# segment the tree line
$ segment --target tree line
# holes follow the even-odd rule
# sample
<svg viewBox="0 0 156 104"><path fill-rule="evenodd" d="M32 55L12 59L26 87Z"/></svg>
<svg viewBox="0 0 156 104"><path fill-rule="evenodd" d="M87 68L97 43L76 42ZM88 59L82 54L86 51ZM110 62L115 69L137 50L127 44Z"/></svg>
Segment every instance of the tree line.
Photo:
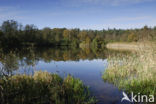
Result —
<svg viewBox="0 0 156 104"><path fill-rule="evenodd" d="M128 30L120 29L112 29L104 30L106 29L100 30L81 30L77 28L72 29L62 28L54 28L52 29L48 27L42 28L44 29L39 29L34 25L26 25L24 26L16 21L12 20L7 20L2 23L0 27L0 46L3 47L11 47L16 46L14 47L21 46L28 46L32 45L39 46L63 46L82 47L100 47L98 48L104 47L106 43L111 42L131 42L136 41L134 42L146 40L155 41L156 39L156 27L152 28L145 26L143 28L139 29L126 29Z"/></svg>

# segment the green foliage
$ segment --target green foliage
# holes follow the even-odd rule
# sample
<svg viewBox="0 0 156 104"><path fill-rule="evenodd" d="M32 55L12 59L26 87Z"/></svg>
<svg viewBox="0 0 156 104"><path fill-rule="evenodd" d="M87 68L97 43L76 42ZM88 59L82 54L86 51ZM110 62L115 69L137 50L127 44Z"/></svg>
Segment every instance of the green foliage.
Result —
<svg viewBox="0 0 156 104"><path fill-rule="evenodd" d="M88 35L86 31L81 31L78 35L78 36L81 41L85 41L85 40L87 36Z"/></svg>
<svg viewBox="0 0 156 104"><path fill-rule="evenodd" d="M63 33L63 37L66 39L70 40L71 38L71 31L69 30L64 30Z"/></svg>
<svg viewBox="0 0 156 104"><path fill-rule="evenodd" d="M129 34L128 37L128 41L131 42L136 42L137 40L137 36L136 35L132 33L133 34Z"/></svg>
<svg viewBox="0 0 156 104"><path fill-rule="evenodd" d="M146 26L145 27L141 29L137 29L123 30L119 29L97 30L84 30L76 29L56 28L52 29L48 27L40 30L35 26L33 25L29 25L23 26L16 21L12 20L7 20L9 21L4 21L0 27L0 42L1 46L9 48L7 47L32 46L30 45L40 46L59 46L63 45L68 46L72 46L72 47L76 46L75 48L81 44L84 40L86 43L84 44L89 44L89 47L92 42L94 46L103 47L104 43L120 41L125 42L130 42L137 41L148 40L152 41L156 39L156 34L155 36L156 31L155 28L150 28Z"/></svg>
<svg viewBox="0 0 156 104"><path fill-rule="evenodd" d="M71 43L70 43L72 47L78 48L79 42L79 40L75 39L73 39Z"/></svg>
<svg viewBox="0 0 156 104"><path fill-rule="evenodd" d="M132 93L130 92L134 92L134 94L142 93L140 94L142 95L147 95L147 94L156 96L156 81L154 79L148 80L150 79L142 80L135 79L131 81L125 81L127 82L122 81L120 82L120 86L118 87L123 88L124 85L124 88L127 92Z"/></svg>
<svg viewBox="0 0 156 104"><path fill-rule="evenodd" d="M96 37L92 42L92 46L94 47L98 47L98 43Z"/></svg>
<svg viewBox="0 0 156 104"><path fill-rule="evenodd" d="M155 25L154 30L156 30L156 26Z"/></svg>
<svg viewBox="0 0 156 104"><path fill-rule="evenodd" d="M94 98L90 96L88 88L78 79L74 78L71 76L70 75L63 79L56 74L51 74L47 72L34 72L36 73L32 76L28 75L17 75L6 78L1 78L0 81L0 92L1 104L46 104L93 104L95 103L95 99Z"/></svg>

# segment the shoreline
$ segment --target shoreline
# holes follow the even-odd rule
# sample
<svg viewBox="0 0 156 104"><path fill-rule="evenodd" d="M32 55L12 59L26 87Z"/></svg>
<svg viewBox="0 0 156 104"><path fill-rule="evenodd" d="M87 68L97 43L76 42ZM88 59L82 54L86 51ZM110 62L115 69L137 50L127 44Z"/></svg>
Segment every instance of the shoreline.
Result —
<svg viewBox="0 0 156 104"><path fill-rule="evenodd" d="M126 43L122 42L116 42L114 43L110 43L106 44L106 47L107 49L118 50L133 51L139 51L144 50L152 46L153 44L154 43L148 42L144 42L146 43L140 42L132 42L128 43L124 42Z"/></svg>

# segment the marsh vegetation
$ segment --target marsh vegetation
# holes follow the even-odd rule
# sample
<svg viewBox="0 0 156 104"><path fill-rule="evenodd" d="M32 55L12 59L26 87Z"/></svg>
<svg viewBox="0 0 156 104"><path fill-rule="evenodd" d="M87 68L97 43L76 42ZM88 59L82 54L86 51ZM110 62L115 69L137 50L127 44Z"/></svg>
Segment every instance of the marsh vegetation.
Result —
<svg viewBox="0 0 156 104"><path fill-rule="evenodd" d="M141 93L139 94L146 95L152 95L156 96L156 69L156 51L155 44L146 43L146 44L150 44L150 47L143 47L145 48L140 47L139 51L135 52L133 52L129 55L120 55L112 56L108 58L108 67L104 73L102 77L104 80L114 84L120 88L120 89L124 90L129 93L133 92L136 94Z"/></svg>
<svg viewBox="0 0 156 104"><path fill-rule="evenodd" d="M96 102L95 98L90 96L90 93L88 89L80 80L73 77L69 75L66 78L62 79L59 75L55 74L51 74L47 72L37 71L39 72L35 72L34 75L24 75L26 74L20 75L16 75L8 77L4 77L0 78L0 94L1 104L46 104L92 104Z"/></svg>

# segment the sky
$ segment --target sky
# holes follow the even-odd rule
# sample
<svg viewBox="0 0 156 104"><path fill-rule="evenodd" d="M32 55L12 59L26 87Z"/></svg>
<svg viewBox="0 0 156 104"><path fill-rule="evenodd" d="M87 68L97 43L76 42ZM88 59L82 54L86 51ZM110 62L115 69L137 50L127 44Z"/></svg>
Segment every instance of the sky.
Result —
<svg viewBox="0 0 156 104"><path fill-rule="evenodd" d="M150 26L151 27L156 26L156 0L0 0L0 23L1 25L3 21L8 20L15 20L24 25L29 24L33 24L39 28L49 27L52 28L64 28L62 27L70 28L91 29L96 29L98 30L112 28L123 29L140 28L146 25Z"/></svg>

